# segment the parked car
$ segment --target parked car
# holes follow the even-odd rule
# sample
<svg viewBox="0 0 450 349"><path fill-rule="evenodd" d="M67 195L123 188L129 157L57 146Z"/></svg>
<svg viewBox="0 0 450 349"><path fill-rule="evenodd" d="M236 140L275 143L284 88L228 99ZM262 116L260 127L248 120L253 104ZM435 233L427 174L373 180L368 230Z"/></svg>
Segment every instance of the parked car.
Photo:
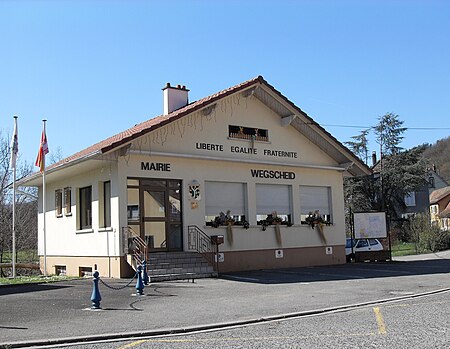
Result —
<svg viewBox="0 0 450 349"><path fill-rule="evenodd" d="M375 251L379 251L383 250L383 246L378 239L371 238L367 239L354 239L346 238L346 253L347 261L354 259L354 253L359 252ZM353 252L352 249L352 241L353 243Z"/></svg>

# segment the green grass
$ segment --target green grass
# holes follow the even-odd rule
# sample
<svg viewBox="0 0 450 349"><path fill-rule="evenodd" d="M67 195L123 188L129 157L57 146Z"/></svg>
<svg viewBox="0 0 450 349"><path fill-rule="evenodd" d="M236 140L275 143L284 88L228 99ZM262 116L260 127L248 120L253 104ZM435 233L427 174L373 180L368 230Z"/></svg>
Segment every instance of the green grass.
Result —
<svg viewBox="0 0 450 349"><path fill-rule="evenodd" d="M28 263L35 262L39 262L39 257L36 250L18 250L17 255L16 262L20 263L21 262ZM11 257L11 253L7 251L6 250L3 254L2 258L2 262L5 263L11 262L12 258Z"/></svg>
<svg viewBox="0 0 450 349"><path fill-rule="evenodd" d="M53 275L55 276L46 276L48 277L40 276L19 276L15 278L0 278L0 286L5 285L14 285L34 283L48 283L75 279L78 277L57 276Z"/></svg>
<svg viewBox="0 0 450 349"><path fill-rule="evenodd" d="M392 245L392 256L398 256L415 255L417 254L416 249L415 243L409 243L397 242Z"/></svg>

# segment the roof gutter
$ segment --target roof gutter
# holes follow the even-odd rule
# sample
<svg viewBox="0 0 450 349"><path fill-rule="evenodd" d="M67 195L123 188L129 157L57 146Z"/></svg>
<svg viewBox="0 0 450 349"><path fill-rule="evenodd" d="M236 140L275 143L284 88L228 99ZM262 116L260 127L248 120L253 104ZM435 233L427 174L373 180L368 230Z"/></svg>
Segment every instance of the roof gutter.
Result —
<svg viewBox="0 0 450 349"><path fill-rule="evenodd" d="M77 159L67 162L63 162L60 164L53 167L49 167L48 170L46 168L45 172L47 175L65 168L71 167L94 157L95 156L100 155L102 154L101 149L97 151L93 152ZM36 172L26 177L22 178L17 181L17 185L20 186L25 186L27 182L29 182L39 178L42 174L40 172Z"/></svg>

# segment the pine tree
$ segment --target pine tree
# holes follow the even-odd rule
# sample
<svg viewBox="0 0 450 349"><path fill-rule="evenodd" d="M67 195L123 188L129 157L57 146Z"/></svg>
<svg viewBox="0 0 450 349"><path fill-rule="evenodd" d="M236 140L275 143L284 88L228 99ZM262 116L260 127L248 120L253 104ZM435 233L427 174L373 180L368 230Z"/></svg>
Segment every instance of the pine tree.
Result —
<svg viewBox="0 0 450 349"><path fill-rule="evenodd" d="M370 131L370 129L365 129L367 130L362 130L359 135L354 136L350 137L354 140L352 141L344 142L350 149L355 154L363 161L367 164L368 162L368 155L369 151L368 146L368 141L367 137Z"/></svg>
<svg viewBox="0 0 450 349"><path fill-rule="evenodd" d="M401 125L405 122L399 120L399 115L392 113L386 113L385 115L379 116L377 125L373 127L374 132L376 136L376 141L380 146L380 159L385 155L391 155L398 154L403 148L399 146L404 137L403 134L407 129Z"/></svg>

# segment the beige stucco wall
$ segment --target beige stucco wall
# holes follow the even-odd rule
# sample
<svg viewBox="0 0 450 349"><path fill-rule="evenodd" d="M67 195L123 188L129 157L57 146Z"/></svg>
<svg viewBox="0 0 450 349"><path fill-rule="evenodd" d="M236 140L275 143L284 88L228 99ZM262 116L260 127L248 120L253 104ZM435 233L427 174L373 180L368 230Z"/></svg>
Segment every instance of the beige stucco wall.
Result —
<svg viewBox="0 0 450 349"><path fill-rule="evenodd" d="M47 270L51 271L52 265L66 263L78 276L78 267L85 264L92 265L97 264L103 275L124 275L124 266L117 257L122 256L122 227L127 226L127 190L126 183L128 177L182 179L182 207L184 234L184 248L187 249L187 225L196 225L210 235L222 234L226 236L226 228L205 227L205 181L218 181L246 183L247 216L251 227L247 230L238 226L233 227L233 245L227 241L220 247L222 252L233 253L246 251L254 255L258 251L281 249L321 249L325 248L316 230L300 224L300 208L299 191L301 185L326 186L331 187L333 226L324 226L328 246L344 246L345 234L342 171L334 169L338 164L291 126L283 126L279 116L253 97L247 98L232 96L217 103L215 110L207 117L200 111L187 116L142 137L133 142L129 152L124 156L111 156L98 160L88 172L81 169L78 173L72 168L71 175L47 182L46 207L47 235L46 240ZM275 238L274 227L269 226L265 232L256 223L255 185L259 183L281 184L290 186L292 195L293 227L281 227L282 244L278 244ZM78 217L76 202L78 188L92 185L92 230L79 231L76 224ZM106 180L111 180L112 201L111 206L111 228L104 230L99 225L99 185ZM254 142L228 138L228 124L269 130L269 142ZM54 191L68 186L72 187L72 216L56 218ZM295 179L279 179L257 178L252 176L251 169L295 172ZM187 186L194 180L201 184L202 196L197 208L192 208ZM142 169L141 162L170 164L170 170L163 171ZM43 233L42 202L39 202L39 254L43 256ZM263 153L265 149L296 153L296 157L271 156ZM345 261L339 248L334 250L333 254L322 261ZM232 152L233 147L256 149L256 154ZM210 150L198 149L201 144L215 145ZM42 187L39 194L42 199Z"/></svg>
<svg viewBox="0 0 450 349"><path fill-rule="evenodd" d="M84 276L80 274L80 268L91 268L92 272L97 269L101 277L106 277L119 278L124 276L124 271L127 269L123 267L124 258L120 257L89 256L88 256L47 256L47 274L52 275L56 273L56 266L66 266L66 275L71 276ZM41 273L44 271L44 257L40 256Z"/></svg>
<svg viewBox="0 0 450 349"><path fill-rule="evenodd" d="M104 267L101 260L108 260L108 256L116 258L122 255L120 240L121 230L119 223L118 204L118 194L117 165L108 161L100 161L97 169L54 181L46 181L46 237L45 241L47 261L47 272L53 273L55 264L64 266L67 261L69 270L77 270L69 275L78 275L78 267L85 264L92 265L97 264L102 267L102 272L106 275L113 273L116 277L120 274L118 270ZM82 230L78 229L79 212L77 211L78 189L92 185L92 229ZM111 181L111 226L106 228L100 226L101 218L99 198L102 191L102 184L106 181ZM71 215L66 215L64 208L62 217L56 217L55 206L55 190L71 187ZM38 219L38 252L41 257L41 267L44 268L44 241L43 202L39 199L38 208L39 212ZM42 187L39 187L39 196L42 200ZM85 257L76 261L69 257Z"/></svg>
<svg viewBox="0 0 450 349"><path fill-rule="evenodd" d="M236 96L232 96L218 102L213 112L206 117L201 110L160 128L154 132L148 134L133 142L132 150L145 153L148 151L169 153L173 154L180 153L201 156L209 156L221 158L232 158L238 160L257 160L266 162L332 166L338 165L334 160L291 126L282 126L280 116L275 113L254 97L245 98ZM269 142L254 142L257 154L248 154L232 152L230 147L251 147L250 140L228 139L228 125L234 125L269 130ZM264 149L297 152L297 158L290 158L264 155ZM216 145L223 145L223 151L197 149L197 143L204 143Z"/></svg>
<svg viewBox="0 0 450 349"><path fill-rule="evenodd" d="M232 246L226 241L221 248L226 251L230 250L252 250L281 247L275 241L274 227L270 227L264 232L256 223L255 185L259 183L265 183L289 185L291 189L294 227L281 227L282 246L298 247L322 245L317 231L300 224L300 210L299 191L300 185L325 186L331 187L333 218L333 225L324 227L328 243L334 245L345 245L342 171L319 168L306 168L314 165L318 167L337 166L336 162L291 126L282 126L279 116L254 97L248 98L232 96L218 103L215 109L210 115L206 116L200 111L172 123L135 141L128 156L119 159L119 177L124 182L127 177L183 179L183 226L197 225L208 234L226 234L226 228L211 228L205 226L205 206L204 195L205 181L237 182L246 184L247 213L250 229L246 230L238 226L233 227L234 242ZM228 138L228 124L269 130L269 142L254 142ZM295 180L256 178L252 177L251 169L287 171L295 173ZM194 180L200 182L203 199L198 202L198 208L192 209L187 190L189 183ZM141 170L141 162L170 164L170 171ZM296 153L298 157L281 157L264 155L264 149L287 151ZM256 154L250 154L231 152L232 147L256 148ZM126 223L126 202L120 202L121 221ZM213 145L212 150L198 149L198 144L206 144ZM184 238L184 245L187 249L187 235L185 231ZM126 197L126 188L123 188L121 197ZM240 162L228 161L234 158Z"/></svg>
<svg viewBox="0 0 450 349"><path fill-rule="evenodd" d="M204 190L202 193L203 199L198 202L198 208L192 209L187 190L189 183L193 180L199 181L201 190L205 189L204 181L218 181L246 183L246 189L249 230L237 225L233 227L233 243L232 247L226 240L221 249L226 250L250 250L280 247L276 242L273 226L269 226L266 231L262 231L261 227L257 226L256 215L255 187L257 183L274 183L273 179L252 178L251 169L259 166L244 164L223 163L216 161L176 158L169 159L157 156L134 156L127 161L119 160L120 171L127 173L131 177L138 177L183 179L183 226L196 225L209 235L221 234L226 236L226 227L213 228L205 226L205 209ZM330 170L318 170L298 168L290 168L290 171L295 173L296 177L294 180L276 180L276 184L288 185L292 191L293 227L281 226L282 246L298 247L322 245L317 231L300 224L300 185L331 186L331 191L333 218L333 225L323 227L329 244L334 245L345 245L345 239L342 176L341 172ZM170 172L155 173L154 171L141 170L141 165L143 161L161 162L170 163ZM121 203L121 211L124 221L126 218L126 203L123 199ZM273 166L265 166L264 168L284 171L283 167ZM185 234L185 246L187 249L187 234Z"/></svg>

